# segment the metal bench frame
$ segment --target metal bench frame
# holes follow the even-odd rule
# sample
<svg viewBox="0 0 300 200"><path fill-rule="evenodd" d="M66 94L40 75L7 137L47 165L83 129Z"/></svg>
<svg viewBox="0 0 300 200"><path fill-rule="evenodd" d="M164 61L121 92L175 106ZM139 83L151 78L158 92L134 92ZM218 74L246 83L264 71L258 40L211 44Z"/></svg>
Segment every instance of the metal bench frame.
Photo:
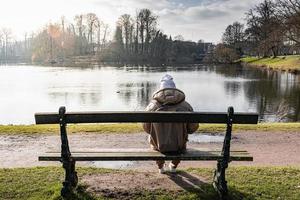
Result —
<svg viewBox="0 0 300 200"><path fill-rule="evenodd" d="M65 171L65 177L61 191L61 195L64 197L68 196L76 187L78 183L78 178L75 166L76 161L72 156L69 146L66 127L67 123L94 123L101 122L99 123L112 122L191 122L214 123L224 123L225 120L227 125L220 159L217 159L217 167L214 173L213 185L220 197L220 199L228 199L228 190L225 172L228 167L228 163L230 162L230 145L232 129L232 123L249 124L256 124L258 119L258 114L240 113L235 115L233 107L229 107L227 113L218 113L176 112L110 112L76 113L66 113L65 107L59 107L59 114L55 113L35 113L36 124L55 124L59 123L60 127L61 147L61 157L60 161L62 164ZM172 117L167 117L172 115Z"/></svg>

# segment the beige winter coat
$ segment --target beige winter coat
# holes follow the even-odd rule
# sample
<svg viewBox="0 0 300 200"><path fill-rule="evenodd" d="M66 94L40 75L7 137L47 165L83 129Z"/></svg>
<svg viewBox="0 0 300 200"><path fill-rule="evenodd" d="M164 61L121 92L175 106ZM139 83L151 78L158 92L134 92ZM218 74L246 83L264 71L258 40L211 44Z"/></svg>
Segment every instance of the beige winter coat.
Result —
<svg viewBox="0 0 300 200"><path fill-rule="evenodd" d="M143 126L144 130L149 134L149 138L152 149L162 152L178 152L186 150L186 143L188 140L188 134L195 132L198 128L198 124L194 123L144 123ZM180 112L189 111L193 111L192 107L185 100L185 94L181 91L177 89L170 88L166 88L158 91L153 94L153 98L148 106L147 105L146 111L182 111Z"/></svg>

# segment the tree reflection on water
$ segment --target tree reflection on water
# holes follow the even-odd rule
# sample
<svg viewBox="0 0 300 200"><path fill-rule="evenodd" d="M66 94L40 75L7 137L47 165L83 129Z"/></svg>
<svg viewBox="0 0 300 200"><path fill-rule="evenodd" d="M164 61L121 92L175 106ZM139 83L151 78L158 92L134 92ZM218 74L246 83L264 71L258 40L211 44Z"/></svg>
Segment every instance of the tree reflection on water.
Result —
<svg viewBox="0 0 300 200"><path fill-rule="evenodd" d="M33 113L43 111L56 112L59 106L65 105L68 111L140 111L145 109L154 93L159 87L161 77L167 73L173 76L177 87L186 94L186 99L193 107L195 111L216 112L226 112L228 106L233 106L236 112L259 112L261 121L300 121L300 76L283 72L260 69L237 65L179 65L175 66L167 65L156 65L152 66L146 65L121 65L115 66L110 64L102 65L93 64L87 67L72 66L64 67L24 66L1 66L0 71L0 89L2 93L0 100L0 109L2 113L7 113L6 118L0 118L0 124L27 124L34 123ZM18 118L9 109L13 107L18 113Z"/></svg>

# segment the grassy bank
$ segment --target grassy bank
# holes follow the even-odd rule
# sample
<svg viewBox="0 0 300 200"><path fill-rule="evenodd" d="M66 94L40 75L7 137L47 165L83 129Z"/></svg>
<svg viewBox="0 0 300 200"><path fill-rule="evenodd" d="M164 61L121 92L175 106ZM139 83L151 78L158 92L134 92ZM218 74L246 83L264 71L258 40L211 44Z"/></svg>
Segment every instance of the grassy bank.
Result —
<svg viewBox="0 0 300 200"><path fill-rule="evenodd" d="M86 124L72 125L68 125L68 133L74 134L75 133L95 133L99 134L110 133L138 133L143 132L142 125L135 123L131 123L127 124ZM11 135L18 134L22 134L26 135L57 134L59 133L59 125L0 125L0 135L7 134ZM296 131L300 131L300 123L260 123L257 125L234 125L234 132L253 131L268 131L277 132ZM200 127L197 132L211 133L224 132L225 126L224 124L200 124Z"/></svg>
<svg viewBox="0 0 300 200"><path fill-rule="evenodd" d="M278 70L289 71L295 73L299 73L300 71L300 55L291 55L289 56L279 56L275 58L271 57L266 58L250 57L246 57L239 60L243 62L244 63L246 63L252 66L262 67L266 67L272 69Z"/></svg>
<svg viewBox="0 0 300 200"><path fill-rule="evenodd" d="M227 174L229 188L231 199L255 199L259 200L276 199L287 199L293 200L300 199L300 168L258 167L230 167ZM0 169L0 195L1 199L12 200L19 200L23 199L40 200L44 199L51 200L56 200L60 199L60 192L61 184L60 182L63 178L63 169L54 167L41 167L37 168ZM107 192L112 196L116 198L121 196L127 199L189 199L196 199L207 200L218 199L215 191L210 183L202 183L198 188L179 191L163 191L159 190L149 191L145 189L141 191L125 191L121 192L112 190ZM87 199L91 200L102 199L109 199L107 196L103 197L101 192L96 195L86 190L87 186L81 184L77 191L72 197L72 199ZM109 173L119 173L117 171L87 168L78 168L79 179L85 175ZM208 180L212 181L212 169L202 168L190 169L186 173L196 174Z"/></svg>

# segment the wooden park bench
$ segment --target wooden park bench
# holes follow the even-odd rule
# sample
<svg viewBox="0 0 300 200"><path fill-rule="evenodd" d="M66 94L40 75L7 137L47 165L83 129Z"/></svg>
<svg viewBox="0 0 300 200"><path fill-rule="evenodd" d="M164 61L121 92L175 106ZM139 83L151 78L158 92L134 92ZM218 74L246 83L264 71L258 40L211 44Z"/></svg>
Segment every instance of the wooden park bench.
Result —
<svg viewBox="0 0 300 200"><path fill-rule="evenodd" d="M226 199L228 193L227 182L225 179L225 171L230 161L253 161L253 157L246 151L230 151L230 145L232 128L232 124L257 124L258 118L258 114L240 113L234 114L234 109L230 106L227 113L213 113L191 112L70 112L66 113L65 107L59 107L59 113L35 113L36 124L60 124L61 152L52 152L39 156L39 161L60 161L65 169L65 178L61 192L61 196L65 197L76 188L78 181L77 173L75 170L75 161L121 161L170 160L193 160L206 161L217 160L217 167L214 175L213 186L219 194L221 199ZM109 152L71 152L69 146L67 134L66 125L72 123L117 123L122 123L138 122L185 123L220 123L227 124L223 147L220 151L187 150L187 152L176 155L164 154L157 152L131 152L126 150L117 152L113 151Z"/></svg>

